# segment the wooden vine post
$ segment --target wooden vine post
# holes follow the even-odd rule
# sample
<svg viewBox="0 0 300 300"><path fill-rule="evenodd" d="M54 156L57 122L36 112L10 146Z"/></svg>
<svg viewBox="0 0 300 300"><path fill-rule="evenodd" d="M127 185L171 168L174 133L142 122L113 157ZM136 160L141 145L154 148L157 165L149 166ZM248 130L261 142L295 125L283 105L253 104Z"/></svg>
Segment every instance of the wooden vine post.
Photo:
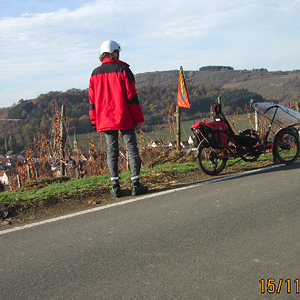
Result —
<svg viewBox="0 0 300 300"><path fill-rule="evenodd" d="M65 129L66 113L65 104L62 104L61 109L61 115L60 134L60 172L60 176L64 176L66 172L65 161L65 154L66 136L66 127Z"/></svg>

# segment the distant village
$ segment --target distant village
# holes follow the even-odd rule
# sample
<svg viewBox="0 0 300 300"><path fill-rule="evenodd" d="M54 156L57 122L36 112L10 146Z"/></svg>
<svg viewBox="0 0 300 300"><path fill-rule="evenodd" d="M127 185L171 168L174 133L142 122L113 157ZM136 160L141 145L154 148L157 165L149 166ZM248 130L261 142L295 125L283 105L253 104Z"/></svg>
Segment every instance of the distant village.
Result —
<svg viewBox="0 0 300 300"><path fill-rule="evenodd" d="M23 163L27 160L26 159L23 155L18 154L20 155L13 154L13 151L9 151L4 155L0 155L0 181L2 185L0 185L0 188L2 191L8 189L9 185L9 178L13 173L13 169L16 169L17 163L18 161Z"/></svg>

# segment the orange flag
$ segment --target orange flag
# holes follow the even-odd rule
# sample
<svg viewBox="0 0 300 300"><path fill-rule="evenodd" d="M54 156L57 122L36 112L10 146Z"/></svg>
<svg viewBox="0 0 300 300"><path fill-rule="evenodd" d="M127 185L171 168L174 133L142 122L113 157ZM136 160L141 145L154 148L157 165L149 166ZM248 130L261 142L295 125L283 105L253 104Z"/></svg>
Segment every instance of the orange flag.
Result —
<svg viewBox="0 0 300 300"><path fill-rule="evenodd" d="M179 80L178 89L177 102L177 106L187 108L191 108L185 81L182 67L180 67Z"/></svg>

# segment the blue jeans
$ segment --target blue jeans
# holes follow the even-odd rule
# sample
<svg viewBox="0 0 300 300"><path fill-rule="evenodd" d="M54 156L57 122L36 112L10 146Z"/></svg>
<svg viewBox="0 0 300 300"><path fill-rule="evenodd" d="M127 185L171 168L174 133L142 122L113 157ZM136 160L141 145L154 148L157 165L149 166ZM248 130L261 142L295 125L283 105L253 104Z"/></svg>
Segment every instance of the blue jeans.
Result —
<svg viewBox="0 0 300 300"><path fill-rule="evenodd" d="M139 151L137 145L137 141L135 131L135 129L129 129L125 130L120 130L128 152L130 171L131 169L132 176L131 180L138 180L140 177L141 159L139 155ZM107 146L107 161L110 175L112 181L116 181L119 179L118 174L119 174L118 169L119 146L118 137L118 130L111 130L109 131L105 131L106 142Z"/></svg>

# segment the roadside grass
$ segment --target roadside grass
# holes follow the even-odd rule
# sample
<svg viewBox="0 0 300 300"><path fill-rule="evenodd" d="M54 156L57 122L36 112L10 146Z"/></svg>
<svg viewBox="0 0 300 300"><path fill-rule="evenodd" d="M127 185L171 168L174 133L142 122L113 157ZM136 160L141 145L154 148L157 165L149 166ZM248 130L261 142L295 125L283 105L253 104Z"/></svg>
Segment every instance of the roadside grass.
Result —
<svg viewBox="0 0 300 300"><path fill-rule="evenodd" d="M21 189L10 191L11 190L0 193L0 202L7 206L13 205L15 203L21 203L25 204L27 202L37 202L54 196L58 197L71 196L69 195L75 196L85 191L88 191L96 185L109 183L109 175L108 174L95 177L89 177L78 179L68 179L67 181L59 182L55 182L51 183L39 188L37 187L43 179L38 181L33 181L31 187L25 187Z"/></svg>
<svg viewBox="0 0 300 300"><path fill-rule="evenodd" d="M240 158L229 158L226 164L227 167L238 163L241 167L249 165L250 162L247 162L243 160ZM273 161L273 154L271 153L264 153L266 154L261 154L258 159L257 162L260 162Z"/></svg>

